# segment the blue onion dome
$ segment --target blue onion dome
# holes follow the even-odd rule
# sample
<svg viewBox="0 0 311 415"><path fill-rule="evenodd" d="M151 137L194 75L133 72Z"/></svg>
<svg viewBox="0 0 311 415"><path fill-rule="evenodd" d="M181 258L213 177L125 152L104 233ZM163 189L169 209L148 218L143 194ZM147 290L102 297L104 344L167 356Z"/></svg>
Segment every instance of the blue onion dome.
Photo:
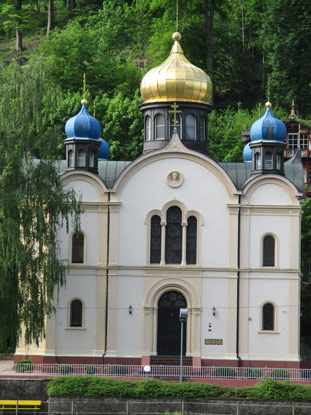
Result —
<svg viewBox="0 0 311 415"><path fill-rule="evenodd" d="M79 113L67 121L65 127L65 132L68 138L74 138L93 139L97 140L101 134L101 130L99 122L92 116L88 112L86 107L87 101L84 99L81 101L82 107Z"/></svg>
<svg viewBox="0 0 311 415"><path fill-rule="evenodd" d="M250 143L247 143L244 148L243 151L243 158L245 162L251 162L252 160L252 149L250 147Z"/></svg>
<svg viewBox="0 0 311 415"><path fill-rule="evenodd" d="M271 140L284 142L287 132L285 124L274 116L271 111L271 103L267 101L266 106L266 110L265 114L261 118L254 122L251 128L250 132L250 136L252 141L261 140Z"/></svg>
<svg viewBox="0 0 311 415"><path fill-rule="evenodd" d="M109 145L104 139L100 138L99 139L100 143L101 143L99 148L98 151L98 158L102 160L107 160L109 157L110 153L110 149Z"/></svg>

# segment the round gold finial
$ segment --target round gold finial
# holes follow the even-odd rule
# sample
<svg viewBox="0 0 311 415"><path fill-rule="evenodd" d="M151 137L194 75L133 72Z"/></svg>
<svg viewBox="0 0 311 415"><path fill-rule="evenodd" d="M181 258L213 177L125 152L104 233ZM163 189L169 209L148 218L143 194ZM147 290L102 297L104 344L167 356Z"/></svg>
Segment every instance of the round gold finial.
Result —
<svg viewBox="0 0 311 415"><path fill-rule="evenodd" d="M86 105L87 103L87 101L84 97L81 101L82 106L83 105Z"/></svg>
<svg viewBox="0 0 311 415"><path fill-rule="evenodd" d="M179 32L175 32L172 36L172 39L175 41L180 41L182 37L180 33Z"/></svg>
<svg viewBox="0 0 311 415"><path fill-rule="evenodd" d="M268 100L265 105L267 109L268 108L271 108L271 104Z"/></svg>

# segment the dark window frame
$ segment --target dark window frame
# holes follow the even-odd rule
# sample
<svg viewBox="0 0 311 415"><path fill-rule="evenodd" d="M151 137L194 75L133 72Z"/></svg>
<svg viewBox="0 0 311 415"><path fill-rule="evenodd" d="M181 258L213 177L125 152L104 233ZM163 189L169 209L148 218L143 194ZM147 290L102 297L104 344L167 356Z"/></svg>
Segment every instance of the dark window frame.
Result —
<svg viewBox="0 0 311 415"><path fill-rule="evenodd" d="M263 249L262 258L262 263L263 267L275 267L276 260L275 255L276 242L274 236L270 234L264 236L262 244Z"/></svg>
<svg viewBox="0 0 311 415"><path fill-rule="evenodd" d="M71 263L75 264L76 263L84 263L84 249L85 239L84 235L81 231L80 233L74 233L72 236L72 240L71 259Z"/></svg>
<svg viewBox="0 0 311 415"><path fill-rule="evenodd" d="M263 305L262 310L262 331L275 331L275 306L270 302L268 302Z"/></svg>
<svg viewBox="0 0 311 415"><path fill-rule="evenodd" d="M83 327L83 304L81 300L79 299L73 299L70 304L70 327Z"/></svg>
<svg viewBox="0 0 311 415"><path fill-rule="evenodd" d="M177 206L172 206L167 209L166 216L166 221L165 244L165 264L181 264L182 258L182 240L183 236L182 225L182 213L181 209Z"/></svg>
<svg viewBox="0 0 311 415"><path fill-rule="evenodd" d="M151 219L150 226L150 263L153 264L159 264L161 261L161 251L162 237L161 220L160 216L156 215L153 215Z"/></svg>

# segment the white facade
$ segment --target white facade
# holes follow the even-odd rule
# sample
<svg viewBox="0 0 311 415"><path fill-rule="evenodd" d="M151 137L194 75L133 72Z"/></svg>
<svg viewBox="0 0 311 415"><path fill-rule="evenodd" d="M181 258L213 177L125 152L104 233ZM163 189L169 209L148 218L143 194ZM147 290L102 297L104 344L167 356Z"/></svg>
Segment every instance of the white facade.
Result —
<svg viewBox="0 0 311 415"><path fill-rule="evenodd" d="M186 335L186 355L192 358L193 365L236 364L266 366L280 362L284 365L295 366L299 364L300 268L300 202L302 195L288 178L278 175L259 175L248 180L239 190L224 169L208 157L185 148L176 134L166 148L142 155L121 172L112 189L108 189L100 177L88 172L72 171L63 175L64 186L72 187L81 195L84 211L81 221L81 229L84 240L83 263L72 263L72 245L73 229L68 235L64 229L60 229L61 255L70 265L66 284L55 297L56 315L47 322L46 341L38 348L25 348L21 345L15 354L29 356L38 361L106 362L146 364L159 354L159 301L164 294L170 292L182 294L189 312ZM173 206L180 208L182 235L181 260L179 264L166 264L166 211ZM150 263L151 219L157 215L161 222L161 258L159 263ZM196 217L196 264L187 265L187 222L189 217ZM274 239L274 265L263 265L263 238L268 235ZM70 305L76 298L83 304L81 326L71 326ZM264 327L263 306L268 303L273 311L271 328ZM172 172L177 173L177 178L173 179Z"/></svg>

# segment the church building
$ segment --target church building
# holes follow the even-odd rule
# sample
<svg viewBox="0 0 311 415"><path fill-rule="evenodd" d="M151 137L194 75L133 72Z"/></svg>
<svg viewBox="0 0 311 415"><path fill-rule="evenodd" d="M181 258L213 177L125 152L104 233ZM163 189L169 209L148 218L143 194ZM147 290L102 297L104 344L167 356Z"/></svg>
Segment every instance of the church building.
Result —
<svg viewBox="0 0 311 415"><path fill-rule="evenodd" d="M208 156L208 115L211 110L212 83L208 75L187 60L180 45L181 35L174 32L171 55L160 65L147 73L141 82L142 110L144 117L144 133L143 154L133 162L108 161L109 147L100 137L101 129L97 120L88 113L85 99L79 113L66 122L66 160L61 163L62 184L66 188L73 188L82 201L81 232L59 230L61 258L68 263L67 283L54 298L56 313L46 321L46 337L38 347L20 344L16 351L16 360L26 356L39 363L134 364L142 365L177 364L182 341L186 364L197 366L221 365L271 367L300 367L300 227L301 201L304 196L303 170L299 153L284 163L285 124L273 116L270 103L266 103L266 112L251 128L251 140L244 152L247 161L242 163L218 163ZM188 308L188 317L182 340L179 319L179 308Z"/></svg>

